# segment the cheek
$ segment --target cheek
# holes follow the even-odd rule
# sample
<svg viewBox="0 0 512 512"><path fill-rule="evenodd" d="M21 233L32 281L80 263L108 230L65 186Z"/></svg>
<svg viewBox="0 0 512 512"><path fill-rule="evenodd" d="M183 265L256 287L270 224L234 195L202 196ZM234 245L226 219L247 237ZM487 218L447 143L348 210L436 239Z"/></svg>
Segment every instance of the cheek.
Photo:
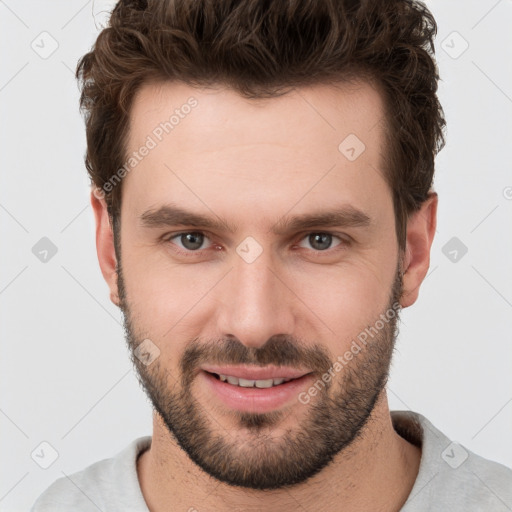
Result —
<svg viewBox="0 0 512 512"><path fill-rule="evenodd" d="M198 316L208 299L208 294L223 275L220 267L215 268L202 265L178 265L170 263L166 257L158 251L133 249L128 257L123 256L123 274L128 302L138 328L158 339L177 339L176 334L188 338L194 337L200 324ZM194 333L189 329L195 324Z"/></svg>
<svg viewBox="0 0 512 512"><path fill-rule="evenodd" d="M312 311L310 318L314 317L313 312L333 331L334 343L344 345L365 328L375 322L388 306L394 279L394 266L378 267L367 261L358 263L348 264L343 266L312 270L308 273L297 274L295 281L297 293Z"/></svg>

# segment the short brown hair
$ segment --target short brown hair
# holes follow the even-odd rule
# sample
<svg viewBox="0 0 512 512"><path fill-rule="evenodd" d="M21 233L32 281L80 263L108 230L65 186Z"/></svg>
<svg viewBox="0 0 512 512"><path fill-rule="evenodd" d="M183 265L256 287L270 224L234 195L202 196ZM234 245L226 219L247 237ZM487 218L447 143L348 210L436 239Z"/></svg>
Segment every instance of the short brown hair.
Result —
<svg viewBox="0 0 512 512"><path fill-rule="evenodd" d="M444 144L444 115L436 94L438 78L433 42L437 29L435 20L423 3L410 0L121 0L113 10L109 26L100 33L92 50L80 59L77 69L77 77L81 84L81 109L85 113L87 141L86 166L93 184L101 190L126 160L126 143L131 103L136 93L146 82L175 80L194 86L226 85L247 98L264 98L275 97L301 86L335 82L357 77L366 79L378 86L386 105L386 135L385 176L393 195L397 236L400 248L404 248L408 216L427 199L433 180L435 156ZM122 185L105 195L110 217L115 223L120 211Z"/></svg>

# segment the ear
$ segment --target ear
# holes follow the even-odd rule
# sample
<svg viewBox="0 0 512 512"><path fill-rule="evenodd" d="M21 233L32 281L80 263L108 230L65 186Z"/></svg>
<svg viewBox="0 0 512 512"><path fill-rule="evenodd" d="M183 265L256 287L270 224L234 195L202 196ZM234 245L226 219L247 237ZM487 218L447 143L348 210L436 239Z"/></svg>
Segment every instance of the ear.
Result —
<svg viewBox="0 0 512 512"><path fill-rule="evenodd" d="M113 231L108 213L103 191L93 186L91 190L91 204L95 215L96 231L96 242L97 254L102 274L110 290L110 299L115 305L119 306L119 298L117 282L117 261L114 244Z"/></svg>
<svg viewBox="0 0 512 512"><path fill-rule="evenodd" d="M418 298L420 285L423 281L428 271L430 263L430 251L436 229L437 215L438 195L434 192L430 192L427 200L422 204L421 208L410 216L407 223L407 230L405 254L403 265L403 291L400 302L403 308L411 306Z"/></svg>

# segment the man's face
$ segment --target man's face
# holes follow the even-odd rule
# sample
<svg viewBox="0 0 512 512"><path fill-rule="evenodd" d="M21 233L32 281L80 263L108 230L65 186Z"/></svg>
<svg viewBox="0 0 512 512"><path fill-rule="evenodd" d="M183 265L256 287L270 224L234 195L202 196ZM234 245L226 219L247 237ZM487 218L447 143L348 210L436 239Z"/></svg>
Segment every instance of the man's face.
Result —
<svg viewBox="0 0 512 512"><path fill-rule="evenodd" d="M302 88L282 97L265 100L247 100L227 89L199 90L180 84L146 85L137 96L132 109L128 153L136 151L151 138L157 143L124 179L120 230L119 293L129 345L133 351L142 343L157 359L134 359L140 379L163 422L192 460L208 473L224 482L249 488L268 489L302 482L324 468L336 454L351 444L361 432L385 385L395 336L396 306L401 294L400 266L391 193L383 177L383 107L379 94L367 84ZM256 386L269 385L269 376L293 375L302 377L267 388L247 388L220 380L217 374L250 370L261 369ZM192 96L197 100L197 107L182 109L180 119L168 134L156 129ZM179 223L167 206L209 218L213 224ZM341 211L334 225L322 218L295 224L297 220Z"/></svg>

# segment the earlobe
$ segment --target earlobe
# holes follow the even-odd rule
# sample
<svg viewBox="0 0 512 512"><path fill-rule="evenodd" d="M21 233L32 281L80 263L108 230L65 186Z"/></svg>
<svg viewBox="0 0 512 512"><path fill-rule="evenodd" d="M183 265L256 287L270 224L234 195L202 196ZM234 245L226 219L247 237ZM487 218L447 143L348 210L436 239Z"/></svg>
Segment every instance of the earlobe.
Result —
<svg viewBox="0 0 512 512"><path fill-rule="evenodd" d="M97 255L102 274L110 290L110 299L115 305L119 306L119 298L117 282L117 264L112 227L107 209L104 193L99 189L93 186L91 193L91 204L95 215Z"/></svg>
<svg viewBox="0 0 512 512"><path fill-rule="evenodd" d="M407 235L405 253L403 264L403 292L400 301L402 308L408 307L413 304L418 298L420 286L427 274L430 263L430 252L436 229L438 196L436 192L430 192L428 197L419 210L413 213L408 220L407 227Z"/></svg>

